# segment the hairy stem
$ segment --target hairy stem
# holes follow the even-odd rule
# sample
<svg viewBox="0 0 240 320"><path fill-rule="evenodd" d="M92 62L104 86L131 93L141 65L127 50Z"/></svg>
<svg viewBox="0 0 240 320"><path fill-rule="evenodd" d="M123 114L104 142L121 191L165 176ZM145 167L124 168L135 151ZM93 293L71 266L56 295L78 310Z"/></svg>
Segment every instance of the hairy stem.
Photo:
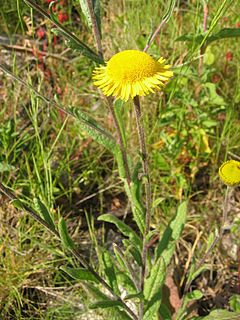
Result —
<svg viewBox="0 0 240 320"><path fill-rule="evenodd" d="M130 171L127 158L127 154L126 149L123 142L123 139L119 124L117 118L112 102L109 98L106 98L107 102L108 108L113 120L114 125L117 135L117 142L119 145L121 152L123 160L125 174L126 176L126 180L129 188L130 188L131 180Z"/></svg>
<svg viewBox="0 0 240 320"><path fill-rule="evenodd" d="M103 52L102 48L101 39L100 31L98 27L96 17L94 13L92 2L92 0L87 0L87 4L89 11L92 23L92 29L94 36L97 48L98 53L101 58L103 58Z"/></svg>
<svg viewBox="0 0 240 320"><path fill-rule="evenodd" d="M141 112L140 101L138 95L134 99L134 103L135 115L137 127L139 142L140 150L142 161L143 175L146 180L145 184L146 200L145 207L146 205L145 228L143 238L142 262L142 266L140 282L141 290L144 291L144 281L146 274L146 269L147 257L148 245L146 239L149 232L150 227L151 211L152 203L151 190L151 186L149 174L148 156L145 139L145 132L141 122ZM139 319L142 319L143 315L144 308L144 304L142 301L140 308L140 312Z"/></svg>
<svg viewBox="0 0 240 320"><path fill-rule="evenodd" d="M106 103L107 101L108 108L113 120L115 129L116 130L118 143L120 148L123 160L125 173L126 175L126 179L128 186L129 187L130 187L131 179L130 172L128 164L126 149L124 145L122 135L117 118L115 112L112 101L110 98L106 98ZM100 31L98 27L96 18L93 9L92 1L91 0L87 0L87 3L92 23L92 29L96 43L98 53L103 59L103 54L101 40Z"/></svg>
<svg viewBox="0 0 240 320"><path fill-rule="evenodd" d="M105 287L115 300L119 301L123 304L124 308L134 320L138 320L136 315L134 313L125 303L119 296L115 294L111 287L106 283L104 279L102 279L100 275L94 270L82 256L76 248L71 248L73 249L69 249L69 250L81 264L82 266L91 272L103 287ZM0 192L7 196L8 199L12 201L18 201L22 209L28 213L33 219L37 221L41 224L49 231L59 240L61 241L61 238L58 231L54 228L50 226L33 210L27 206L20 200L7 188L0 182Z"/></svg>

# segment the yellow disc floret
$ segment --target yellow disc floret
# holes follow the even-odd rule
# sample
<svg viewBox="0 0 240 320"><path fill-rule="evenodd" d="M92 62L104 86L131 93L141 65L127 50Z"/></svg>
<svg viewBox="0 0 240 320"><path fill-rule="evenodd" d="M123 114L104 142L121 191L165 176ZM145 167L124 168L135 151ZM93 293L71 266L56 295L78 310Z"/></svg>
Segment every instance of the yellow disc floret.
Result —
<svg viewBox="0 0 240 320"><path fill-rule="evenodd" d="M126 50L116 54L108 61L106 65L95 69L93 73L94 84L100 88L106 96L114 96L122 99L126 101L131 97L132 98L138 95L143 96L155 90L160 90L173 75L173 72L169 70L170 66L164 64L165 60L161 58L157 61L155 60L149 55L147 53L135 50Z"/></svg>
<svg viewBox="0 0 240 320"><path fill-rule="evenodd" d="M222 182L229 186L234 186L240 184L240 161L230 160L225 162L224 162L219 169L219 175Z"/></svg>

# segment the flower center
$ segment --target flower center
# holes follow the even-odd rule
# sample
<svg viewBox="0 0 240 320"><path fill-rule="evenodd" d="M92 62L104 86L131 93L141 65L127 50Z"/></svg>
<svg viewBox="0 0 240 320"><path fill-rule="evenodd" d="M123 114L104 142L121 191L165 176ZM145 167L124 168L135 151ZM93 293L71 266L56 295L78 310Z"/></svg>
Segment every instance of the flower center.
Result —
<svg viewBox="0 0 240 320"><path fill-rule="evenodd" d="M147 77L151 77L161 70L161 66L159 62L155 61L151 56L143 52L135 50L126 50L116 54L108 61L107 66L107 73L110 78L117 82L122 82L122 81L131 83L136 82L142 80Z"/></svg>

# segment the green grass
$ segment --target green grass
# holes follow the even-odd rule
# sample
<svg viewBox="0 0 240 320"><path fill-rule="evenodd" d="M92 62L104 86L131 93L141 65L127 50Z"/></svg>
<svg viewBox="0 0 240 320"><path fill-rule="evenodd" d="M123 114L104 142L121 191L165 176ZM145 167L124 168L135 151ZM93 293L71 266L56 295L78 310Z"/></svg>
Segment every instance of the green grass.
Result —
<svg viewBox="0 0 240 320"><path fill-rule="evenodd" d="M142 100L150 154L151 174L156 212L152 225L161 227L171 218L177 202L187 196L191 199L192 214L189 218L189 224L199 232L204 232L194 255L198 258L209 234L219 225L221 218L221 206L224 190L218 179L217 170L222 161L240 155L239 106L240 98L239 39L225 39L211 43L204 59L202 73L198 73L199 59L199 48L192 43L174 41L182 34L197 34L203 32L203 10L202 1L179 1L171 19L163 28L148 52L155 57L164 56L173 67L175 77L166 90L166 94L157 93ZM59 211L67 220L70 233L83 251L95 262L96 256L95 239L89 240L85 213L96 217L111 210L114 197L121 198L123 208L127 205L123 190L117 178L117 167L110 153L89 139L86 132L80 131L77 121L48 106L22 85L2 75L0 91L4 96L0 101L0 180L24 197L26 203L37 197L48 207L57 221ZM0 314L5 319L87 319L87 296L83 289L71 280L59 269L62 264L73 261L65 257L59 245L45 230L22 212L16 210L2 198L0 239L1 266L0 275ZM64 106L76 106L88 112L114 133L113 124L106 107L100 100L100 92L92 85L91 74L94 65L78 54L70 51L64 54L68 61L48 57L45 68L52 73L49 79L40 68L42 62L23 52L17 53L1 48L5 63L18 75L52 100L58 91L57 100ZM109 58L113 53L129 48L142 50L151 34L159 23L166 9L165 1L135 0L104 1L102 8L102 32L105 57ZM19 45L23 46L22 37L27 37L35 43L34 35L26 36L27 29L24 18L31 17L35 29L44 20L19 0L19 12L15 1L7 1L0 10L1 18L0 26L10 44L16 34L20 36ZM222 1L209 1L208 27L213 25L215 33L224 27L235 27L239 19L239 6L235 0L227 11L218 14ZM71 18L66 24L81 38L94 48L93 38L85 23L77 1L69 1L66 9ZM130 153L133 158L137 157L136 147L137 136L131 103L127 103L123 115L127 132ZM50 23L45 23L49 43L47 51L62 54L66 48L61 38L55 48ZM191 246L195 236L186 228L180 248L184 253L180 260L184 260L187 255L184 245ZM230 50L233 55L232 61L226 62L226 54ZM94 197L79 204L77 202L95 193ZM224 268L226 268L224 257L217 251ZM111 189L103 193L98 191L110 185ZM98 242L103 238L99 229ZM213 81L217 76L219 81Z"/></svg>

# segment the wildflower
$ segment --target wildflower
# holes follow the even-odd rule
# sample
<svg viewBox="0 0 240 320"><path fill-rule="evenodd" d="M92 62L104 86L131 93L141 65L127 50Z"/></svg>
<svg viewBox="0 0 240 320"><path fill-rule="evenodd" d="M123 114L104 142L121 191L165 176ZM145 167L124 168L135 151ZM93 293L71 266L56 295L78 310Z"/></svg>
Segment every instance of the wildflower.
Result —
<svg viewBox="0 0 240 320"><path fill-rule="evenodd" d="M157 61L155 60L149 55L147 53L135 50L126 50L116 54L107 62L106 66L102 66L94 69L93 74L94 84L103 90L104 95L109 96L114 96L123 100L127 101L129 97L133 98L138 95L140 96L144 96L156 90L160 90L173 75L173 72L169 70L171 65L165 65L165 59L161 58Z"/></svg>
<svg viewBox="0 0 240 320"><path fill-rule="evenodd" d="M43 39L45 36L46 32L44 28L42 27L38 28L36 31L36 35L38 39Z"/></svg>
<svg viewBox="0 0 240 320"><path fill-rule="evenodd" d="M69 18L67 13L65 13L61 11L58 13L58 19L60 23L62 23L68 21Z"/></svg>
<svg viewBox="0 0 240 320"><path fill-rule="evenodd" d="M228 62L233 60L233 55L231 51L228 51L226 54L226 61L228 61Z"/></svg>
<svg viewBox="0 0 240 320"><path fill-rule="evenodd" d="M225 162L224 162L219 169L219 174L221 181L227 185L232 186L240 184L240 161L230 160Z"/></svg>

